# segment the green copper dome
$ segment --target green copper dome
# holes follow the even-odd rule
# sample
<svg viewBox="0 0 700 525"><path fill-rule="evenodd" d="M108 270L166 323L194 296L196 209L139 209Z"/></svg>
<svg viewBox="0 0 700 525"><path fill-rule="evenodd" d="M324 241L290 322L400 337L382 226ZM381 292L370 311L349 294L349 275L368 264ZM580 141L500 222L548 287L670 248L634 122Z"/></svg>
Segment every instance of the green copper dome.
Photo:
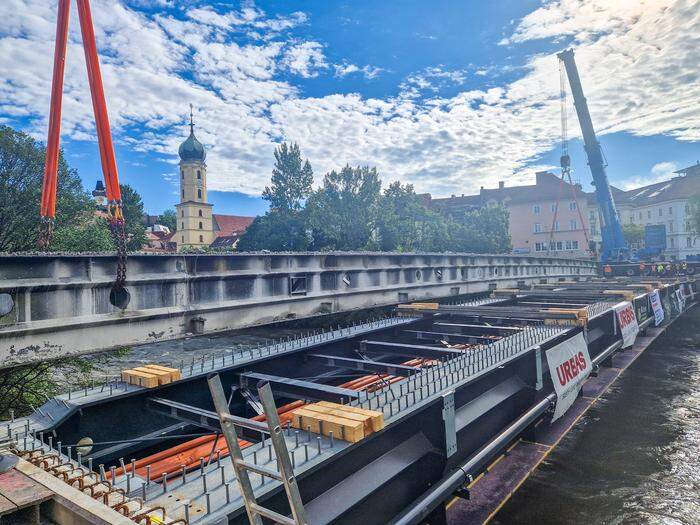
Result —
<svg viewBox="0 0 700 525"><path fill-rule="evenodd" d="M180 145L178 153L182 161L199 161L203 162L205 160L206 154L204 147L196 138L192 128L189 137Z"/></svg>

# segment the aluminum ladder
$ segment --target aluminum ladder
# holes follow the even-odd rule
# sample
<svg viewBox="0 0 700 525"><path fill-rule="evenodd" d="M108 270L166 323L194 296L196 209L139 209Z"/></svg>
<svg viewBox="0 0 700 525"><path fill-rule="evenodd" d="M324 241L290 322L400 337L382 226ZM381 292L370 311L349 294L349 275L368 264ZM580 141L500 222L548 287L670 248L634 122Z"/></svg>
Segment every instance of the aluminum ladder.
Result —
<svg viewBox="0 0 700 525"><path fill-rule="evenodd" d="M262 517L283 525L308 525L304 509L280 422L270 385L267 383L257 389L266 419L265 423L231 415L219 375L214 375L208 378L209 387L225 439L227 443L235 474L251 525L263 525ZM269 435L276 458L278 467L277 471L244 460L235 426L251 429ZM248 471L280 481L284 486L292 517L285 516L277 512L259 505L255 497Z"/></svg>

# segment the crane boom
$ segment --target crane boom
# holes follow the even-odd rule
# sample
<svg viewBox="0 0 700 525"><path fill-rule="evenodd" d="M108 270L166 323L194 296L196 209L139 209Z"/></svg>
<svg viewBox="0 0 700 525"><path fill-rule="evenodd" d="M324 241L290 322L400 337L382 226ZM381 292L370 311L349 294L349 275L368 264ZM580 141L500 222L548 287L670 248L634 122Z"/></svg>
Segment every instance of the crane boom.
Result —
<svg viewBox="0 0 700 525"><path fill-rule="evenodd" d="M601 214L601 234L602 240L601 261L606 262L629 260L629 250L625 241L619 217L611 191L606 171L601 147L595 132L575 61L573 50L569 49L562 52L557 55L560 61L564 64L583 137L585 150L595 189L596 198Z"/></svg>

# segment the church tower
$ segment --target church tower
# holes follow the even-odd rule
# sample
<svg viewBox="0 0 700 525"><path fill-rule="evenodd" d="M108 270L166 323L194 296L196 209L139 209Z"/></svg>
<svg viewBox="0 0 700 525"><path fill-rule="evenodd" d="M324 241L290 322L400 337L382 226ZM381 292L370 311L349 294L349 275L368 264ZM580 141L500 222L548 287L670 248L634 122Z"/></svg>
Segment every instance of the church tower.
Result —
<svg viewBox="0 0 700 525"><path fill-rule="evenodd" d="M212 205L207 202L205 151L204 146L195 138L192 108L190 104L190 136L179 146L180 190L180 203L176 205L178 220L176 233L174 237L179 251L184 247L205 247L210 245L214 239L212 216Z"/></svg>

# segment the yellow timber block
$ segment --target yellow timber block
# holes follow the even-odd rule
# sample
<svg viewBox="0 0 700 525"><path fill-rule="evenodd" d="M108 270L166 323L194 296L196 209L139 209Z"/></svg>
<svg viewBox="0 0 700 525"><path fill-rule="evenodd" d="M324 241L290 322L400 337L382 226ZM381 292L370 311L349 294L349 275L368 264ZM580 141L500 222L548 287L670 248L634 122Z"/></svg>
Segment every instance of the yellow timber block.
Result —
<svg viewBox="0 0 700 525"><path fill-rule="evenodd" d="M156 364L147 364L144 368L168 372L170 375L170 381L176 381L181 379L181 373L179 369L164 366Z"/></svg>
<svg viewBox="0 0 700 525"><path fill-rule="evenodd" d="M339 404L326 401L322 401L315 403L315 405L324 406L330 408L335 408L337 407L342 408L343 411L367 416L370 418L372 425L372 431L375 432L384 429L384 416L383 412L365 409L357 407Z"/></svg>
<svg viewBox="0 0 700 525"><path fill-rule="evenodd" d="M163 385L167 384L171 382L171 375L169 372L155 369L148 367L136 367L131 370L142 373L154 375L158 378L158 384Z"/></svg>
<svg viewBox="0 0 700 525"><path fill-rule="evenodd" d="M362 440L365 436L363 422L335 416L330 414L319 413L302 407L294 410L292 413L292 425L294 428L305 429L310 428L312 432L328 436L332 431L334 437L353 443Z"/></svg>
<svg viewBox="0 0 700 525"><path fill-rule="evenodd" d="M426 310L437 310L439 307L439 303L411 303L409 304L402 304L398 305L398 308L403 309Z"/></svg>
<svg viewBox="0 0 700 525"><path fill-rule="evenodd" d="M134 385L150 388L158 387L158 377L152 374L140 372L136 370L122 370L122 380Z"/></svg>

